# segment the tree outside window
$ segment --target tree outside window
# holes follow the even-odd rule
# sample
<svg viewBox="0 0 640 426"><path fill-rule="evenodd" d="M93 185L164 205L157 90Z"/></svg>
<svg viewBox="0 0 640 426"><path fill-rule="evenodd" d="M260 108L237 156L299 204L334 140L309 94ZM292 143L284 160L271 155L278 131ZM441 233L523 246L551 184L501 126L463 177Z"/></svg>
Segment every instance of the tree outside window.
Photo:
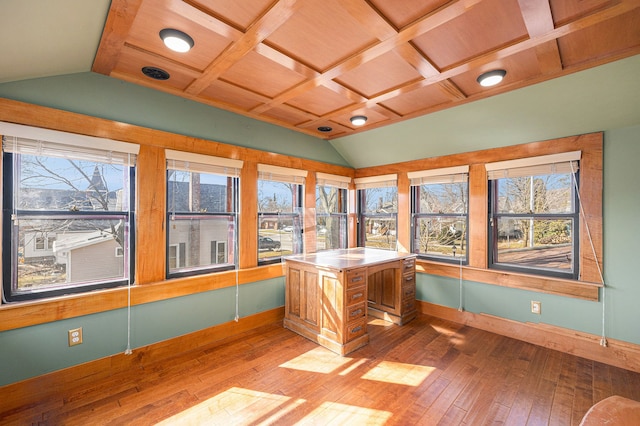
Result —
<svg viewBox="0 0 640 426"><path fill-rule="evenodd" d="M338 249L347 247L347 228L346 201L347 191L346 189L328 185L317 185L316 190L316 243L318 251L323 250Z"/></svg>
<svg viewBox="0 0 640 426"><path fill-rule="evenodd" d="M579 219L577 197L575 189L577 182L577 162L573 172L567 171L567 167L556 167L548 173L522 176L496 177L490 180L490 233L492 250L489 264L494 268L516 270L546 275L570 278L577 278L577 232Z"/></svg>
<svg viewBox="0 0 640 426"><path fill-rule="evenodd" d="M413 219L412 223L413 243L413 251L426 258L442 261L466 262L467 256L467 249L468 187L466 173L455 179L445 178L443 182L436 182L414 185L412 187L412 205ZM446 182L446 180L454 180L454 182Z"/></svg>
<svg viewBox="0 0 640 426"><path fill-rule="evenodd" d="M397 221L398 199L397 183L394 177L394 181L382 181L367 183L360 185L356 179L356 186L362 185L358 190L359 224L359 246L363 247L390 250L397 250Z"/></svg>
<svg viewBox="0 0 640 426"><path fill-rule="evenodd" d="M8 300L25 300L125 284L131 275L129 256L129 243L132 231L132 213L129 209L133 192L133 162L135 155L100 151L20 138L4 139L3 146L4 191L5 207L12 213L4 215L4 233L11 236L3 240L4 290ZM118 247L124 255L116 256Z"/></svg>

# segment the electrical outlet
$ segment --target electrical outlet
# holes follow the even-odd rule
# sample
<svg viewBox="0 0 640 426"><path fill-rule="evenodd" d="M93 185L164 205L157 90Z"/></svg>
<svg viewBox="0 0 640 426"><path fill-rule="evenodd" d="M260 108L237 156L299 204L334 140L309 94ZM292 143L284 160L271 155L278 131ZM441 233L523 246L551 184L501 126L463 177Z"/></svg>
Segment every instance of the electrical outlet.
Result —
<svg viewBox="0 0 640 426"><path fill-rule="evenodd" d="M541 302L537 301L531 301L531 312L535 314L541 314Z"/></svg>
<svg viewBox="0 0 640 426"><path fill-rule="evenodd" d="M82 344L83 340L82 331L82 327L74 329L68 331L68 345L71 346Z"/></svg>

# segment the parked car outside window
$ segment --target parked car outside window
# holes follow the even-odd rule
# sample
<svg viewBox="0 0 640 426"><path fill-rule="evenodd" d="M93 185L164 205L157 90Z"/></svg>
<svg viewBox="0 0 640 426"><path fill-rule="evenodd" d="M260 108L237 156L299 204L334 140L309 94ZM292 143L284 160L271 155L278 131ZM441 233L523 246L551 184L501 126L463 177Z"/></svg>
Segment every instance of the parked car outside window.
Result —
<svg viewBox="0 0 640 426"><path fill-rule="evenodd" d="M259 249L262 250L279 250L281 246L281 243L269 237L259 237Z"/></svg>

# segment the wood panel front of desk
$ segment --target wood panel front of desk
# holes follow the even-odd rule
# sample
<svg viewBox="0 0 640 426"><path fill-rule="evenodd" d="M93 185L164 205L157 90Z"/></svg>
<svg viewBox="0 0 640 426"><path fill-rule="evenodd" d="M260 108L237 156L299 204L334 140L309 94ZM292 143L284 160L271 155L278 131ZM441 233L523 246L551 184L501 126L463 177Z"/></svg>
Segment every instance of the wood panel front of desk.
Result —
<svg viewBox="0 0 640 426"><path fill-rule="evenodd" d="M284 326L289 329L341 355L345 355L369 343L369 336L367 332L367 319L369 314L401 325L416 317L415 296L415 258L407 258L373 265L342 270L323 267L301 262L287 260L286 265L285 311ZM376 294L372 299L368 294L370 288Z"/></svg>

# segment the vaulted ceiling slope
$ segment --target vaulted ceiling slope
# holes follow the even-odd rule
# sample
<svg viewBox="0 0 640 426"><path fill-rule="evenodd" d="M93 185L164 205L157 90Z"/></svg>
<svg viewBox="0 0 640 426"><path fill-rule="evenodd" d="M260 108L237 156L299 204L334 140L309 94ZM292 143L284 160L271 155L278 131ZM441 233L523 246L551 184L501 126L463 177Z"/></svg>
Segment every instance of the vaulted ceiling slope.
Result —
<svg viewBox="0 0 640 426"><path fill-rule="evenodd" d="M93 71L177 95L325 139L331 139L382 126L512 90L640 53L640 1L636 0L258 0L227 1L205 0L113 0L93 67ZM159 35L164 28L177 29L190 35L195 44L186 54L167 50ZM491 88L480 87L476 79L481 73L500 68L507 71L504 82ZM144 66L163 69L170 78L158 81L141 73ZM349 121L354 114L369 117L365 125L357 128Z"/></svg>

